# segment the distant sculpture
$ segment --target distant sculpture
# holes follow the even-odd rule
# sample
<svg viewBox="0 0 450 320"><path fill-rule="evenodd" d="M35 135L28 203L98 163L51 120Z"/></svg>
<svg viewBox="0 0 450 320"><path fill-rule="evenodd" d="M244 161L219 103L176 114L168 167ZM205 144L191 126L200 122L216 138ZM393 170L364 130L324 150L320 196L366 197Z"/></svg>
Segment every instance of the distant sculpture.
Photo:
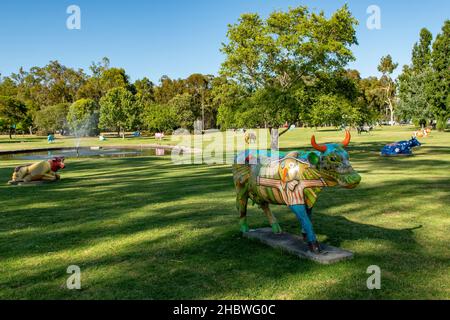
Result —
<svg viewBox="0 0 450 320"><path fill-rule="evenodd" d="M246 144L252 144L256 143L257 139L257 137L255 133L253 132L246 132L244 136L244 141L245 139Z"/></svg>
<svg viewBox="0 0 450 320"><path fill-rule="evenodd" d="M53 134L49 134L47 138L48 143L53 143L55 140L55 138Z"/></svg>
<svg viewBox="0 0 450 320"><path fill-rule="evenodd" d="M413 136L417 138L428 137L431 133L432 130L429 128L424 128L426 129L422 129L414 132Z"/></svg>
<svg viewBox="0 0 450 320"><path fill-rule="evenodd" d="M358 134L366 133L370 133L373 129L373 126L363 125L365 126L357 126L357 130Z"/></svg>
<svg viewBox="0 0 450 320"><path fill-rule="evenodd" d="M345 149L349 144L351 139L350 132L346 130L346 136L344 142L337 144L327 144L321 145L317 144L314 135L311 139L312 145L316 151L309 152L303 151L292 152L287 154L281 153L275 159L266 151L247 151L240 154L236 157L233 169L234 182L237 194L236 205L240 215L240 230L245 233L250 230L246 219L248 199L259 205L268 218L274 233L282 233L277 220L270 210L269 204L286 205L294 212L301 224L303 237L308 244L309 250L315 253L320 253L321 249L314 232L311 220L312 210L319 194L323 187L340 185L345 188L354 188L360 183L361 177L352 167L349 161L349 155Z"/></svg>
<svg viewBox="0 0 450 320"><path fill-rule="evenodd" d="M30 164L16 167L13 172L12 179L7 183L14 185L21 183L27 183L39 181L44 181L48 182L60 180L60 175L57 174L57 170L65 168L64 159L63 157L56 157L52 159L47 161L42 161L34 164Z"/></svg>
<svg viewBox="0 0 450 320"><path fill-rule="evenodd" d="M155 139L162 140L163 140L165 136L164 133L155 133Z"/></svg>
<svg viewBox="0 0 450 320"><path fill-rule="evenodd" d="M381 151L381 155L384 156L411 156L412 154L412 148L416 147L421 146L421 144L417 139L416 137L412 137L412 139L408 141L401 141L384 146L382 150Z"/></svg>

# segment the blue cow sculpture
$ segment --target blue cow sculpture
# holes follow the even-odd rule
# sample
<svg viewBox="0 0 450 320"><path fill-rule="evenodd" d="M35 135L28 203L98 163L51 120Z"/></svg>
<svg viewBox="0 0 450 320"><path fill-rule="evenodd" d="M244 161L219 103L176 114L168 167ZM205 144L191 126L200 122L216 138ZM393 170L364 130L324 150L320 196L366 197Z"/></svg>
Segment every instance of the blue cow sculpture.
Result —
<svg viewBox="0 0 450 320"><path fill-rule="evenodd" d="M421 146L421 144L414 136L411 140L407 141L402 141L386 145L381 151L381 155L384 156L408 156L412 155L412 148L416 147Z"/></svg>

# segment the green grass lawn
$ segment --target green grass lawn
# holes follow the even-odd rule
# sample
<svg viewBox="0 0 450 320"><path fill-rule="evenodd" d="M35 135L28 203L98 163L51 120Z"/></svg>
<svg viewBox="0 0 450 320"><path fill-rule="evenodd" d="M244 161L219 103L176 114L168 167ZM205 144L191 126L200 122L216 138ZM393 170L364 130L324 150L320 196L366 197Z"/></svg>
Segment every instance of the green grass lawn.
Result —
<svg viewBox="0 0 450 320"><path fill-rule="evenodd" d="M167 145L176 144L176 141L172 141L171 137L166 137L163 141L157 140L153 137L143 137L135 138L127 137L123 139L119 137L108 137L106 141L99 141L98 137L85 137L81 138L57 136L55 141L50 144L47 141L47 137L42 137L26 135L18 135L11 139L7 136L3 135L2 137L0 134L0 151L8 151L28 149L53 148L74 148L78 143L80 147L97 146L102 146L133 145L156 144L163 144Z"/></svg>
<svg viewBox="0 0 450 320"><path fill-rule="evenodd" d="M315 228L321 241L353 251L355 255L353 260L327 266L304 260L240 237L230 165L173 165L168 157L144 157L125 159L68 159L60 182L51 185L22 187L6 186L14 167L23 162L15 160L0 161L0 299L332 299L393 299L450 299L450 133L433 132L431 137L422 139L423 147L415 150L415 156L407 158L381 158L378 152L385 143L411 137L412 128L379 128L369 135L354 136L350 149L352 165L363 177L360 187L353 190L330 188L321 193L314 215ZM300 129L285 134L281 140L282 148L289 149L307 147L311 134L316 133L319 142L342 140L342 132L330 130L319 131ZM299 227L294 215L285 207L272 207L285 231L299 233ZM82 290L64 289L68 265L79 265L82 272ZM382 290L369 291L366 286L367 267L378 264L382 271ZM260 209L250 207L249 222L252 228L268 225ZM25 148L42 144L42 139L22 143ZM6 147L2 138L0 150Z"/></svg>

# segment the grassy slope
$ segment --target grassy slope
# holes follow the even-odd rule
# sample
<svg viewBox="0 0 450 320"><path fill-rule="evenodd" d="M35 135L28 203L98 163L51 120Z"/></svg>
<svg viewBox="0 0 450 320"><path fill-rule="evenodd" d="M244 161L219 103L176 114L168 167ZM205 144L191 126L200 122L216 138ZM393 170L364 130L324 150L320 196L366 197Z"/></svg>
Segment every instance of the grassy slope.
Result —
<svg viewBox="0 0 450 320"><path fill-rule="evenodd" d="M351 150L352 164L363 176L363 183L356 190L328 189L322 193L315 211L315 227L320 240L354 251L354 260L330 266L324 266L297 258L240 237L234 205L234 193L229 165L184 165L174 166L165 158L101 159L69 160L61 183L36 187L10 187L0 183L0 298L56 298L71 299L98 298L195 299L218 298L269 299L358 298L362 299L383 298L450 298L450 234L450 134L434 132L432 137L421 140L425 143L412 158L380 158L377 153L384 143L406 138L412 133L408 128L386 128L369 135L355 136ZM295 130L282 137L282 146L286 148L306 147L312 130ZM67 278L66 269L71 264L80 265L82 272L82 291L71 291L62 288ZM375 264L382 268L382 290L370 291L366 289L367 267ZM274 211L285 230L298 233L298 223L285 207L273 207ZM266 226L267 222L256 206L249 211L251 227ZM0 161L0 181L7 181L17 161ZM317 134L319 141L333 141L343 133L332 131L322 131Z"/></svg>

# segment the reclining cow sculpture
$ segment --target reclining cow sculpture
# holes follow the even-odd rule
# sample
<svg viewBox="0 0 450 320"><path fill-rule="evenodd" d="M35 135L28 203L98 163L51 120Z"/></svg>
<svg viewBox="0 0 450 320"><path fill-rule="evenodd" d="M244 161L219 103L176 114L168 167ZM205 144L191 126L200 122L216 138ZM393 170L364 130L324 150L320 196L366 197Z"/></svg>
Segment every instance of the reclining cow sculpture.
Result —
<svg viewBox="0 0 450 320"><path fill-rule="evenodd" d="M60 179L60 175L56 173L59 169L65 169L64 157L56 157L47 161L41 161L37 163L16 167L13 173L12 180L9 181L9 184L15 185L21 183L27 183L39 181L44 181L49 182L56 181Z"/></svg>
<svg viewBox="0 0 450 320"><path fill-rule="evenodd" d="M408 141L402 141L386 145L381 151L381 155L384 156L411 156L412 154L412 148L416 147L421 146L421 143L415 138L417 137L412 137L412 139Z"/></svg>
<svg viewBox="0 0 450 320"><path fill-rule="evenodd" d="M249 227L247 221L247 209L248 199L259 205L267 217L274 233L281 233L281 229L279 224L269 208L269 204L286 205L294 212L301 224L303 237L307 241L309 250L315 253L320 253L321 249L313 229L311 221L312 209L322 188L339 185L349 189L354 188L360 183L361 177L350 165L348 152L344 149L349 145L351 139L350 132L346 131L345 140L339 144L328 144L320 145L316 143L315 135L311 139L312 145L316 151L299 151L288 153L279 153L278 157L273 157L267 152L261 151L251 152L247 151L238 155L233 166L233 175L237 196L236 205L240 215L240 227L242 232L249 232Z"/></svg>

